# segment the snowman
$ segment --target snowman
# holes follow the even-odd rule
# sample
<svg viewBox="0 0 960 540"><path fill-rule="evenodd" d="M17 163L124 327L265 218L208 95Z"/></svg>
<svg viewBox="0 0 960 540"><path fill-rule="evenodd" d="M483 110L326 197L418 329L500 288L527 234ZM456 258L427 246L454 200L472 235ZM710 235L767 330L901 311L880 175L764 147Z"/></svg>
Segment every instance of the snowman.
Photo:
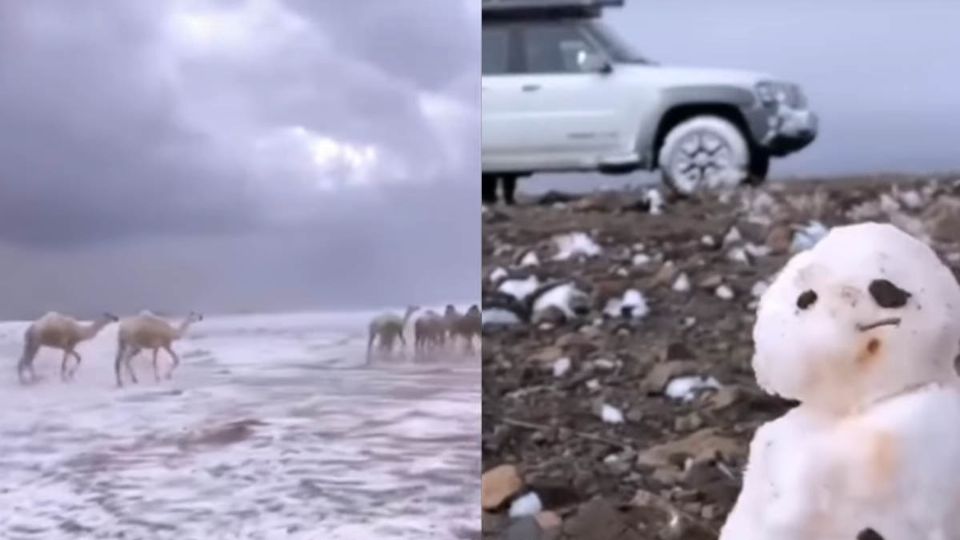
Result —
<svg viewBox="0 0 960 540"><path fill-rule="evenodd" d="M742 490L721 532L720 540L960 540L960 382L953 364L960 347L960 285L929 247L891 225L865 223L835 228L813 248L792 257L760 300L754 332L755 350L753 365L759 385L768 392L801 402L782 417L759 427L751 443Z"/></svg>

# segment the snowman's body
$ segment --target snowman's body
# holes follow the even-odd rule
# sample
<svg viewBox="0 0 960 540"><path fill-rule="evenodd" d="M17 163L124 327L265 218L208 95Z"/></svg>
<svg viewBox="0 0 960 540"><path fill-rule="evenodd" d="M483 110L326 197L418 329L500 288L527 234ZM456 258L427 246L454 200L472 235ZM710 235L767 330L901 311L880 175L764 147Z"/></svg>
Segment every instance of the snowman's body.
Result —
<svg viewBox="0 0 960 540"><path fill-rule="evenodd" d="M754 335L757 348L754 365L761 387L802 402L784 416L761 427L755 434L740 496L722 531L720 540L850 540L882 538L886 540L960 540L960 381L952 365L960 340L960 286L930 249L890 226L868 224L838 228L812 250L791 259L761 301ZM848 254L847 264L837 257Z"/></svg>

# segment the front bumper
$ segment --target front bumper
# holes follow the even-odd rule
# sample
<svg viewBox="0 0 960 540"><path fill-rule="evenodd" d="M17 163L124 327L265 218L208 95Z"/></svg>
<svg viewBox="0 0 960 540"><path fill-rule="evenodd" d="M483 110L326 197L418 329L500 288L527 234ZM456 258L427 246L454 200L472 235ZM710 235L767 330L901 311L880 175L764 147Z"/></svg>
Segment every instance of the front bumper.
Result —
<svg viewBox="0 0 960 540"><path fill-rule="evenodd" d="M775 110L763 108L756 112L751 124L754 130L756 144L765 149L773 156L784 156L798 151L808 146L815 140L818 133L819 121L815 113L804 109L795 109L781 105Z"/></svg>

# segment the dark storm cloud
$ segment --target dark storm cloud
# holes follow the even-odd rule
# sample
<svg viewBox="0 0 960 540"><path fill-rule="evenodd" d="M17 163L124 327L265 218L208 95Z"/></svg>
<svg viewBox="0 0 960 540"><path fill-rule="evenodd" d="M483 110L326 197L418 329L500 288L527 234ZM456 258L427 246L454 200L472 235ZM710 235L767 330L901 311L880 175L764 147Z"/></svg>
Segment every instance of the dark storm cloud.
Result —
<svg viewBox="0 0 960 540"><path fill-rule="evenodd" d="M200 301L209 309L401 303L408 297L471 297L479 268L479 211L476 203L479 130L479 11L467 1L388 2L299 2L292 0L73 3L41 1L0 4L0 268L9 277L0 290L0 315L73 306L90 310L103 303L134 309L163 302L168 309L185 309ZM51 288L40 276L57 277L62 284Z"/></svg>

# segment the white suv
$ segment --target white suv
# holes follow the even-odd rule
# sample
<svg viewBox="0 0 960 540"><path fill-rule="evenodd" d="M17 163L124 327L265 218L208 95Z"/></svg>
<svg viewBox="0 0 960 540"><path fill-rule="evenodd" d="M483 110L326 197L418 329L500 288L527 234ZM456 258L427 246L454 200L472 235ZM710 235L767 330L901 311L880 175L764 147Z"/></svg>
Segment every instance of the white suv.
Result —
<svg viewBox="0 0 960 540"><path fill-rule="evenodd" d="M729 70L667 67L651 62L632 49L599 20L601 8L622 4L624 0L484 0L482 46L482 165L484 202L496 200L496 180L503 180L507 202L511 203L516 179L536 172L591 171L614 174L660 169L665 183L681 195L691 195L701 189L765 180L771 157L782 157L807 147L817 136L817 117L809 110L801 87L764 74Z"/></svg>

